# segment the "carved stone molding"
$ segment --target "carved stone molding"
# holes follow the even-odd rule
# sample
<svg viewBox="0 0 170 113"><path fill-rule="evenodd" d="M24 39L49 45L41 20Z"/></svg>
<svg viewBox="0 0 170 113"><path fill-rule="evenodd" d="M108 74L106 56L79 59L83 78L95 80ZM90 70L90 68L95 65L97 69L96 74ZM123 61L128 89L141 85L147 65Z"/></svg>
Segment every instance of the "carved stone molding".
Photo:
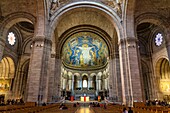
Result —
<svg viewBox="0 0 170 113"><path fill-rule="evenodd" d="M86 1L90 1L91 3L91 1L103 4L109 7L111 7L111 9L112 9L116 12L119 17L123 16L122 15L122 1L120 0L119 1L118 3L116 0L86 0ZM60 8L66 5L71 3L76 2L84 1L85 0L52 0L51 4L49 8L49 12L50 10L49 15L51 16Z"/></svg>
<svg viewBox="0 0 170 113"><path fill-rule="evenodd" d="M52 45L52 41L49 39L45 38L45 36L37 36L33 38L33 43L37 42L41 42Z"/></svg>

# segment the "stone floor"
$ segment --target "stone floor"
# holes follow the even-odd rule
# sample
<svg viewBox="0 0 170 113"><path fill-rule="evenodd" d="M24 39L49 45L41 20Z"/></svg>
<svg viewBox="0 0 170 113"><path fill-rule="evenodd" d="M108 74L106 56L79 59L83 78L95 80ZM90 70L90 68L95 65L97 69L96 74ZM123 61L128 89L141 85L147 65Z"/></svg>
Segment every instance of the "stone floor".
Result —
<svg viewBox="0 0 170 113"><path fill-rule="evenodd" d="M81 107L74 113L95 113L93 110L86 106L85 107Z"/></svg>

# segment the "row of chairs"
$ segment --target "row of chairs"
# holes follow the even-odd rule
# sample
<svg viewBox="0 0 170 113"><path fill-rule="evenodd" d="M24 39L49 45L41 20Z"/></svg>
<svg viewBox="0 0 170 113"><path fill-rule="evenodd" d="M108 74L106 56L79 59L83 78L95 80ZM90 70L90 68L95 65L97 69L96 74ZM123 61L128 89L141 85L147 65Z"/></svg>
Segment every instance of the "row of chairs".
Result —
<svg viewBox="0 0 170 113"><path fill-rule="evenodd" d="M52 104L45 106L34 106L37 104L33 103L29 102L31 103L27 103L24 105L14 105L0 106L0 113L35 113L40 112L44 110L59 106L59 104Z"/></svg>
<svg viewBox="0 0 170 113"><path fill-rule="evenodd" d="M161 106L157 107L159 106L145 106L145 104L143 103L134 103L134 107L133 108L132 107L133 113L170 113L170 108ZM126 107L127 111L128 109L128 107L120 105L114 105L108 104L110 105L107 105L106 109L103 107L97 108L99 107L93 107L93 110L97 113L122 113L124 107Z"/></svg>

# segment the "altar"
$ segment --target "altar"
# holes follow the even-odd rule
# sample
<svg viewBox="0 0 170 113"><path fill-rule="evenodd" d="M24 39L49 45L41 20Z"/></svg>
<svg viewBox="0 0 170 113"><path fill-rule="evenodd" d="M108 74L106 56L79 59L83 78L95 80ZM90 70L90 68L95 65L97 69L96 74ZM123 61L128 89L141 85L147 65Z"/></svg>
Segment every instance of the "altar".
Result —
<svg viewBox="0 0 170 113"><path fill-rule="evenodd" d="M87 96L81 96L80 99L80 101L85 102L89 102L89 97Z"/></svg>

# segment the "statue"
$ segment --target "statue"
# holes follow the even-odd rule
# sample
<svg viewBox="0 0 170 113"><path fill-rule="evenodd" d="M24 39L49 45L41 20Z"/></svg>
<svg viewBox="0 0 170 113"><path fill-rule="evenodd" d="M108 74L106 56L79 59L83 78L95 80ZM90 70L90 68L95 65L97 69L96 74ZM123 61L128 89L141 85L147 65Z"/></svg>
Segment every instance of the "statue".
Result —
<svg viewBox="0 0 170 113"><path fill-rule="evenodd" d="M50 10L50 14L52 14L56 9L59 5L59 0L52 0Z"/></svg>

